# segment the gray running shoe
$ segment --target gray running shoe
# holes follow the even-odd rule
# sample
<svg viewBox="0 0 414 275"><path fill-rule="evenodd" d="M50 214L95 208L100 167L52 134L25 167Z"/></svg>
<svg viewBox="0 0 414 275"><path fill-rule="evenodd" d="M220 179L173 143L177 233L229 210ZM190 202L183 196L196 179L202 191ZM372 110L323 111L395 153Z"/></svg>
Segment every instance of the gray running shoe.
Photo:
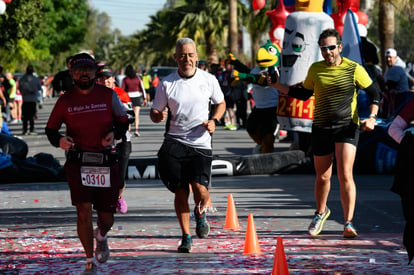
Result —
<svg viewBox="0 0 414 275"><path fill-rule="evenodd" d="M358 236L357 232L352 223L353 222L346 222L346 224L344 226L344 230L343 234L344 238L354 238Z"/></svg>
<svg viewBox="0 0 414 275"><path fill-rule="evenodd" d="M95 263L93 262L90 262L86 263L86 265L85 270L80 274L83 275L96 275L97 273L97 267Z"/></svg>
<svg viewBox="0 0 414 275"><path fill-rule="evenodd" d="M196 235L200 238L207 238L210 231L210 227L206 217L206 212L208 211L203 211L203 213L199 214L196 211L196 207L194 210L194 213L196 221Z"/></svg>
<svg viewBox="0 0 414 275"><path fill-rule="evenodd" d="M99 241L97 238L97 236L99 228L96 228L94 233L96 241L95 258L99 263L104 263L108 260L110 252L108 245L108 242L106 237L105 240Z"/></svg>
<svg viewBox="0 0 414 275"><path fill-rule="evenodd" d="M182 240L180 246L178 248L178 252L181 253L189 253L191 252L192 244L192 240L191 236L186 234L182 236Z"/></svg>
<svg viewBox="0 0 414 275"><path fill-rule="evenodd" d="M320 214L317 212L315 212L315 214L311 223L308 228L308 234L312 236L316 236L319 235L323 228L323 226L327 218L330 216L331 212L329 208L327 207L326 206L325 212L321 214Z"/></svg>

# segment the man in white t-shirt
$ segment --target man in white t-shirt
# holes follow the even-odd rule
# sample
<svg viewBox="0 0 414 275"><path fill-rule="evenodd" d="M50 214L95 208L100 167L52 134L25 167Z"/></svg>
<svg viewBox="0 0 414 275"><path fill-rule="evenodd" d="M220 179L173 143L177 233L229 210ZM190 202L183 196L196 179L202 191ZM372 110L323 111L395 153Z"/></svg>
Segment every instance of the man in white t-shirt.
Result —
<svg viewBox="0 0 414 275"><path fill-rule="evenodd" d="M177 41L174 57L178 66L178 70L163 79L157 88L150 114L151 120L156 123L164 121L168 116L164 141L158 153L159 162L158 167L161 179L168 189L175 194L174 206L182 232L182 240L177 252L186 253L191 251L192 241L190 231L190 211L189 204L190 184L194 195L195 206L194 213L196 220L196 233L199 238L207 238L210 229L206 216L206 212L210 196L208 189L211 177L212 150L211 135L215 130L216 124L224 114L226 107L223 94L216 78L207 72L197 68L198 55L194 41L189 38L182 38ZM216 105L210 113L210 104Z"/></svg>

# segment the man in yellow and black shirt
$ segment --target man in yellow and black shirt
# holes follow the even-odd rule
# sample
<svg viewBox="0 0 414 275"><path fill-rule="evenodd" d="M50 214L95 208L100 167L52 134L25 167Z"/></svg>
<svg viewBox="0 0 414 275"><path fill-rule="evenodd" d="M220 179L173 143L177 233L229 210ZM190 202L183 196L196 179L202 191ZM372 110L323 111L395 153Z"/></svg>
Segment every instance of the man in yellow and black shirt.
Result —
<svg viewBox="0 0 414 275"><path fill-rule="evenodd" d="M307 232L312 236L316 236L322 231L323 225L330 214L330 209L326 206L330 188L330 181L332 173L334 155L336 160L338 178L340 183L340 194L344 215L344 228L343 237L348 238L353 238L357 236L357 232L352 223L356 200L356 188L353 176L353 169L359 137L359 125L364 130L369 131L374 130L380 97L380 91L377 83L372 81L365 69L359 64L341 56L342 48L342 40L340 34L334 29L327 29L320 34L318 42L324 60L313 63L309 69L307 76L303 83L290 87L283 85L278 82L272 85L282 93L302 100L306 100L313 95L315 96L314 118L312 128L312 146L316 176L315 185L316 211ZM357 99L358 89L364 89L370 98L370 114L368 118L360 121L357 109Z"/></svg>

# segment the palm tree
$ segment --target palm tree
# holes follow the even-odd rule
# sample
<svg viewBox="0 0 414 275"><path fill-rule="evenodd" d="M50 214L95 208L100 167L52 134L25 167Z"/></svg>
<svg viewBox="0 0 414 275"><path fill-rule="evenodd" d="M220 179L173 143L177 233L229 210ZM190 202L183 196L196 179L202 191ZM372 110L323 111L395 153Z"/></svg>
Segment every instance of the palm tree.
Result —
<svg viewBox="0 0 414 275"><path fill-rule="evenodd" d="M228 24L228 0L206 0L202 1L196 0L187 0L187 5L178 7L173 11L184 16L179 26L180 30L180 36L191 36L199 46L199 49L202 55L204 50L208 63L218 63L219 60L219 56L225 56L227 43L224 38L225 31Z"/></svg>
<svg viewBox="0 0 414 275"><path fill-rule="evenodd" d="M250 5L249 15L244 19L244 23L251 37L252 46L251 57L251 64L253 65L255 64L256 54L260 46L260 39L264 33L268 32L271 28L271 21L265 12L274 8L277 6L275 2L279 1L268 1L263 9L256 11L253 8L251 2Z"/></svg>
<svg viewBox="0 0 414 275"><path fill-rule="evenodd" d="M394 38L396 31L395 11L399 14L404 13L409 19L412 23L412 18L414 14L414 0L379 0L379 10L378 14L379 26L379 35L381 47L381 53L383 68L384 70L385 62L385 58L383 54L387 48L394 48ZM406 25L404 30L401 30L401 34L405 33L407 27ZM405 52L406 56L410 56L409 52ZM400 40L404 40L403 37L399 37ZM403 49L404 52L406 49Z"/></svg>
<svg viewBox="0 0 414 275"><path fill-rule="evenodd" d="M236 56L238 56L238 32L237 11L237 0L229 0L229 46L230 52L231 52Z"/></svg>
<svg viewBox="0 0 414 275"><path fill-rule="evenodd" d="M385 52L385 49L390 48L394 48L394 33L395 29L394 18L394 5L392 0L380 0L379 5L379 33L381 49L381 53ZM382 55L383 72L385 69L385 64L386 64L384 56Z"/></svg>

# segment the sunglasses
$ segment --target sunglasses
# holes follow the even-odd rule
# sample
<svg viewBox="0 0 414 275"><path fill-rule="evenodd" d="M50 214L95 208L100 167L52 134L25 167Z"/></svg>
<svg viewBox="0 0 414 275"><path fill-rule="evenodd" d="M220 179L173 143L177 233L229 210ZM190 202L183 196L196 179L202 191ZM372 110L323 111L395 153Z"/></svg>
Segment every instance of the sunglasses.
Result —
<svg viewBox="0 0 414 275"><path fill-rule="evenodd" d="M322 46L320 47L321 51L325 52L329 50L329 51L333 51L335 48L339 46L340 45L330 45L328 46Z"/></svg>

